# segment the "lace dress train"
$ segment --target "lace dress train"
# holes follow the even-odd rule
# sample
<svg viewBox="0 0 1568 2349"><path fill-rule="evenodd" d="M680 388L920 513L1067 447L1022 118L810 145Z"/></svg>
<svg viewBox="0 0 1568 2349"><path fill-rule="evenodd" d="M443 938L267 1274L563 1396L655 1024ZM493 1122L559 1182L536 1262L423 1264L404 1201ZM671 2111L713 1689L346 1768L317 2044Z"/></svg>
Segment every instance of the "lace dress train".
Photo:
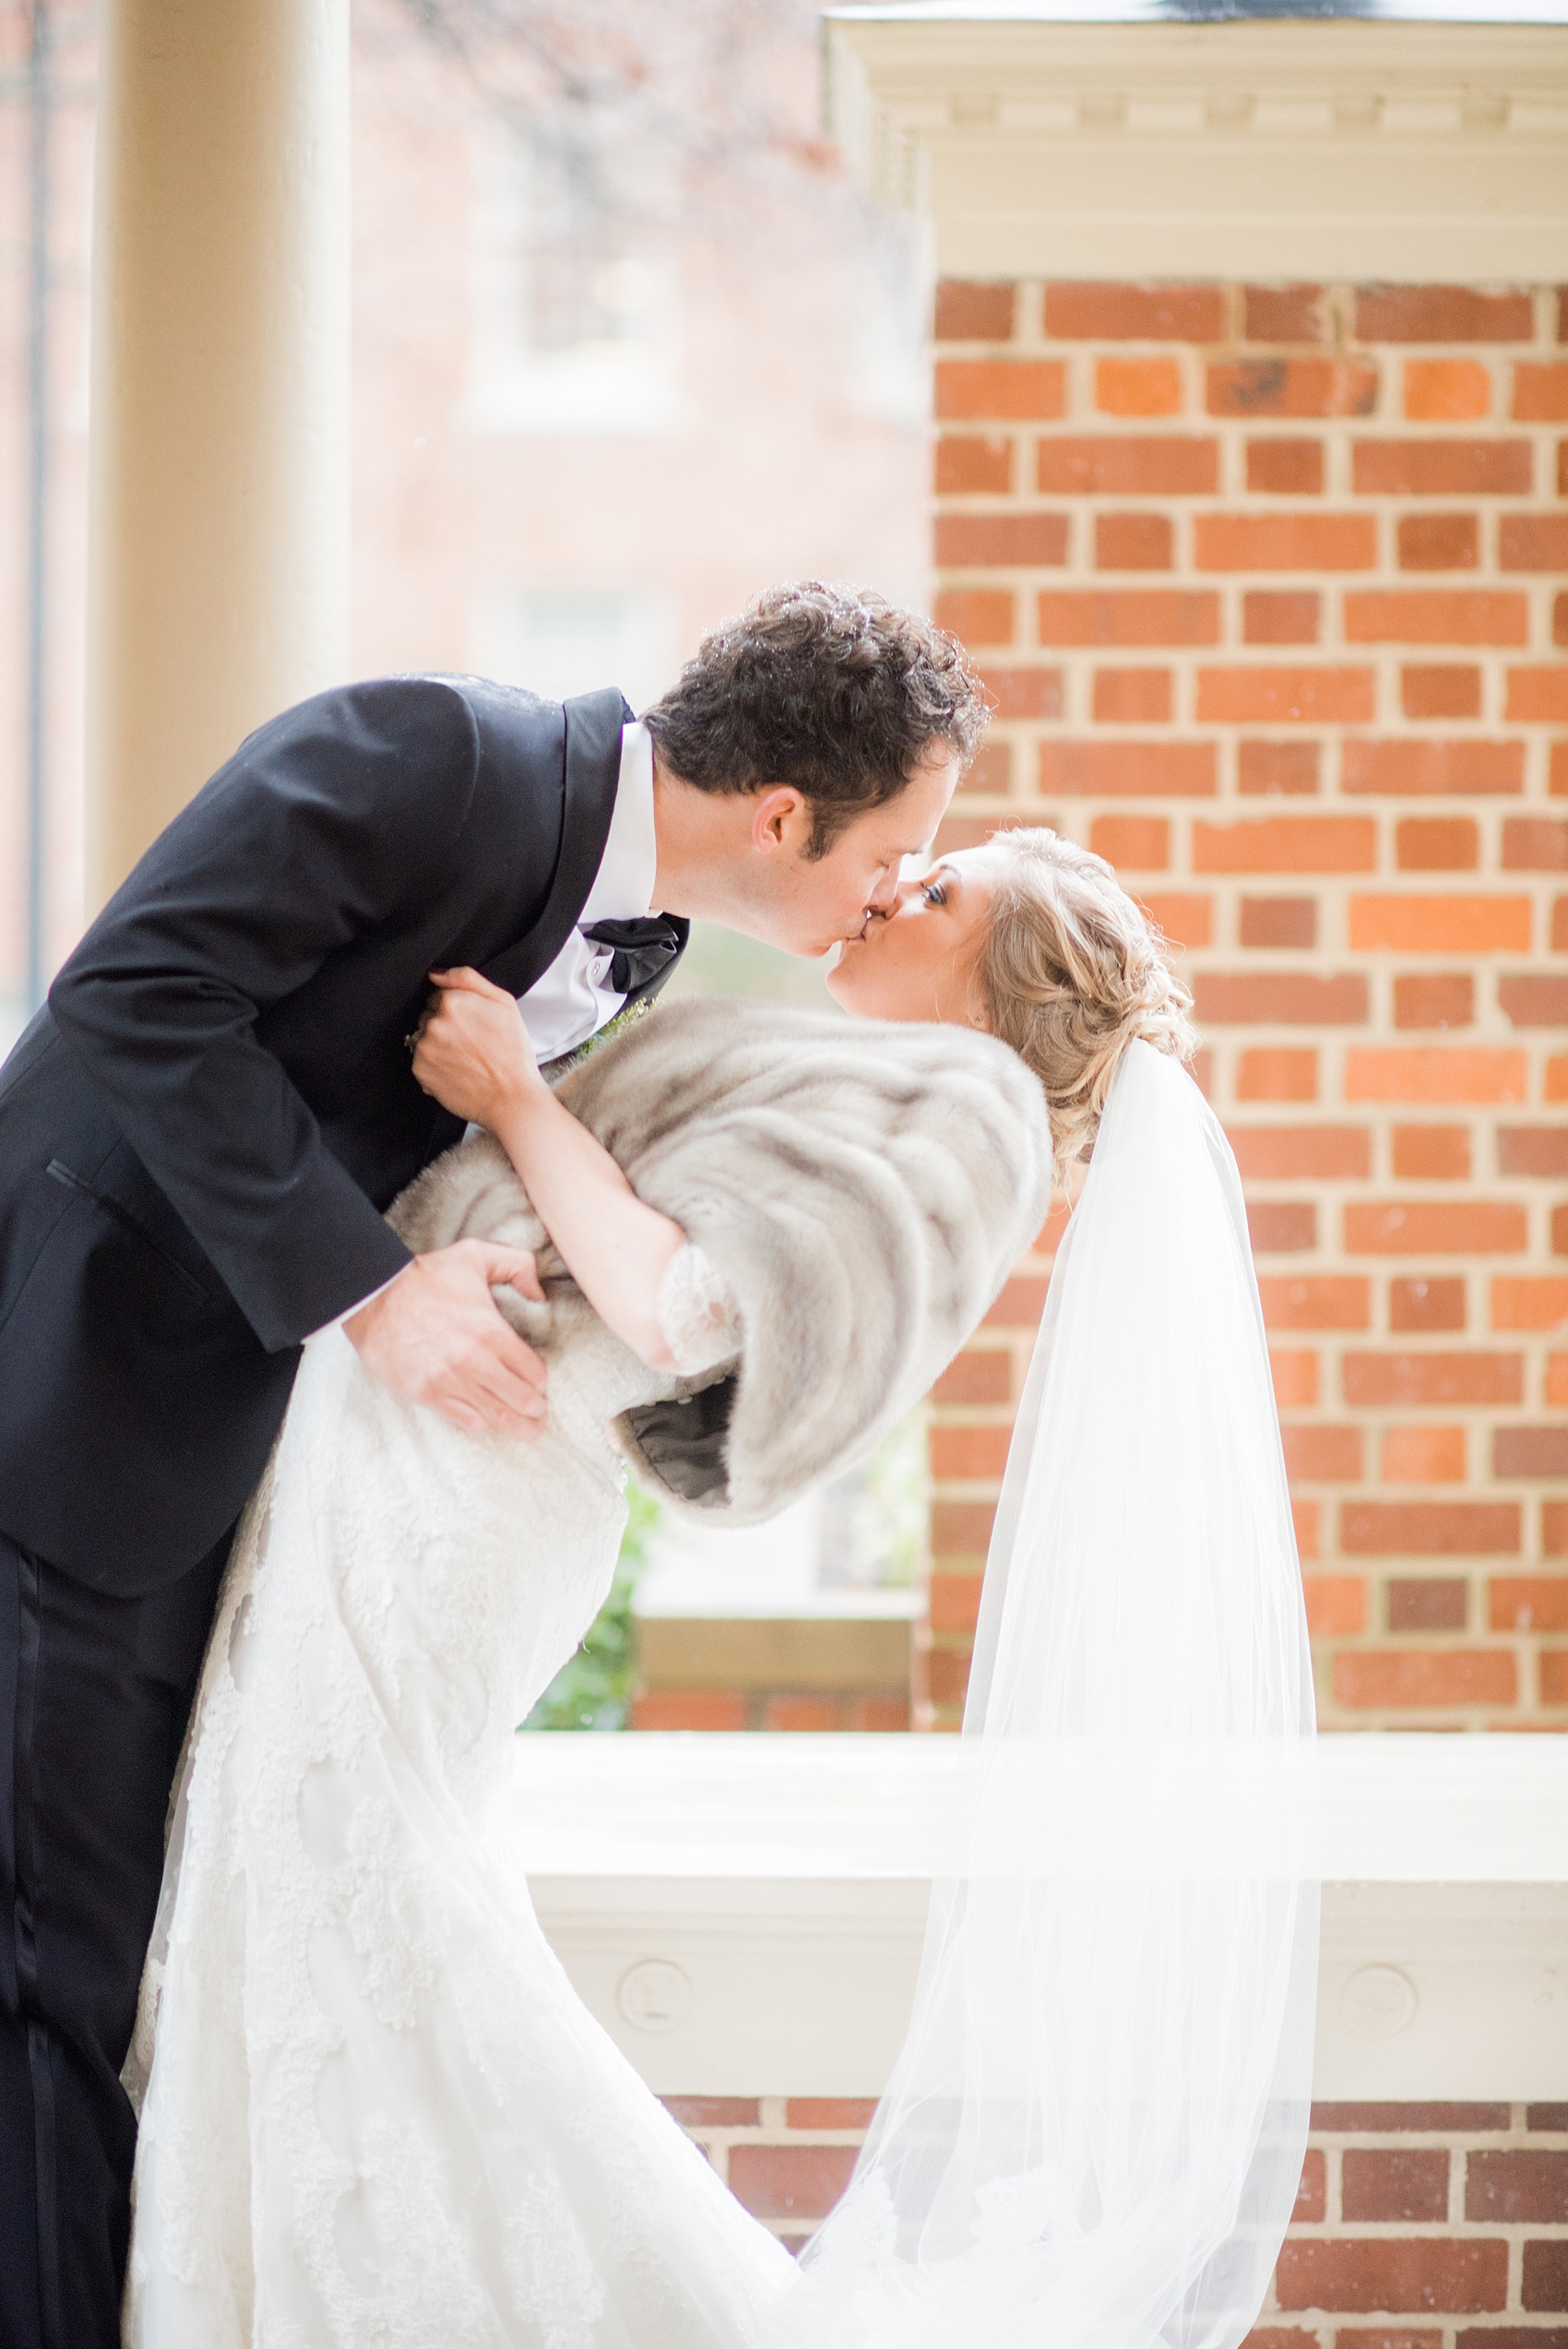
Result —
<svg viewBox="0 0 1568 2349"><path fill-rule="evenodd" d="M503 1837L514 1729L580 1639L606 1595L624 1514L622 1469L603 1433L610 1415L659 1383L595 1324L552 1365L551 1428L535 1445L469 1437L372 1382L339 1331L309 1343L274 1464L242 1528L203 1676L130 2075L144 2093L125 2336L134 2349L738 2349L755 2341L793 2270L787 2253L733 2200L576 1997L543 1937ZM690 1246L672 1264L660 1312L681 1368L695 1372L735 1348L722 1287Z"/></svg>

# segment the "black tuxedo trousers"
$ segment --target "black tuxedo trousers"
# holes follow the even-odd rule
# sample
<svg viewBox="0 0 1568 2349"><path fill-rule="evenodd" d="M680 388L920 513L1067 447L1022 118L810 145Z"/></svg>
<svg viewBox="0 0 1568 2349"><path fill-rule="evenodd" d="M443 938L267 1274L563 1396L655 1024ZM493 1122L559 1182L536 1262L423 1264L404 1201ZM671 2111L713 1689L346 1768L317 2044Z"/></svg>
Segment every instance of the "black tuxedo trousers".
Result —
<svg viewBox="0 0 1568 2349"><path fill-rule="evenodd" d="M229 1540L281 1422L303 1340L398 1271L407 1257L382 1214L396 1194L462 1130L415 1085L404 1040L425 1005L430 969L467 963L521 996L566 943L599 867L615 800L625 705L614 691L558 704L477 679L410 675L321 695L258 730L169 827L86 936L0 1075L0 2349L113 2349L117 2342L135 2125L119 2081L160 1880L166 1802Z"/></svg>

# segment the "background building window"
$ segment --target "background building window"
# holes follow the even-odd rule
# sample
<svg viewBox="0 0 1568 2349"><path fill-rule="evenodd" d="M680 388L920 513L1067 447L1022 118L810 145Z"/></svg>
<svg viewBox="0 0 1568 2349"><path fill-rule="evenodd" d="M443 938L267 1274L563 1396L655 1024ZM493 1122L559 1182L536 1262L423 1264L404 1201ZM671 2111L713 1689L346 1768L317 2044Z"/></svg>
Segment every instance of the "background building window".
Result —
<svg viewBox="0 0 1568 2349"><path fill-rule="evenodd" d="M663 433L674 428L683 414L675 362L674 272L659 256L626 250L624 224L603 207L569 150L556 153L514 130L486 125L471 140L474 179L469 385L462 421L480 432L563 435Z"/></svg>
<svg viewBox="0 0 1568 2349"><path fill-rule="evenodd" d="M616 684L639 712L670 684L676 665L676 619L671 597L660 590L503 586L482 593L477 600L470 635L470 660L475 672L559 699Z"/></svg>

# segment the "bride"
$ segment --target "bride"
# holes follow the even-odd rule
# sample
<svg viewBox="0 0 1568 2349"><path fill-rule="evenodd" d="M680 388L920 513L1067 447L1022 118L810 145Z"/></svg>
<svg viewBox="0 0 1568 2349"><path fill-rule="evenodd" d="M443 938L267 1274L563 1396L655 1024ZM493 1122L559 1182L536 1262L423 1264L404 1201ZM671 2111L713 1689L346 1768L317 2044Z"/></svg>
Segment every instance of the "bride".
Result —
<svg viewBox="0 0 1568 2349"><path fill-rule="evenodd" d="M536 1445L458 1429L370 1380L339 1330L311 1341L273 1461L240 1531L188 1739L128 2082L141 2107L125 2338L138 2349L910 2349L1067 2342L1076 2349L1234 2349L1256 2312L1299 2174L1312 1916L1278 1839L1296 1801L1288 1763L1311 1723L1301 1609L1256 1298L1225 1141L1184 1074L1187 999L1144 919L1098 859L1039 829L945 859L848 948L829 984L867 1025L707 999L672 1005L592 1054L553 1091L535 1070L515 1002L469 972L442 973L414 1071L448 1109L487 1129L425 1173L392 1211L414 1249L472 1235L535 1249L539 1294L500 1300L550 1362L550 1425ZM1053 1282L989 1565L966 1737L973 1767L950 1880L937 1888L911 2033L851 2188L800 2267L740 2208L579 2003L543 1938L502 1840L513 1730L593 1620L614 1567L625 1459L675 1505L754 1522L873 1445L957 1351L1042 1220L1052 1173L1093 1146L1093 1163Z"/></svg>

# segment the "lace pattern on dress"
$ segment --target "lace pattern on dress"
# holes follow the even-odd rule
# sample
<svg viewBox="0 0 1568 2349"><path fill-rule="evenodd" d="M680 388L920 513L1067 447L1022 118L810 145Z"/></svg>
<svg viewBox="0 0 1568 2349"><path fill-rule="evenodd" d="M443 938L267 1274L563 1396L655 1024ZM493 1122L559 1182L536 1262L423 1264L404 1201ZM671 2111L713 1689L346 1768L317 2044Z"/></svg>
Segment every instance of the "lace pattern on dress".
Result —
<svg viewBox="0 0 1568 2349"><path fill-rule="evenodd" d="M677 1250L667 1268L658 1297L658 1318L677 1371L683 1377L696 1376L740 1353L743 1336L738 1310L731 1292L707 1255L689 1240Z"/></svg>
<svg viewBox="0 0 1568 2349"><path fill-rule="evenodd" d="M339 1330L309 1341L274 1461L242 1528L218 1616L175 1806L170 1863L128 2079L142 2098L125 2334L128 2349L756 2349L763 2316L794 2281L790 2255L742 2209L578 2001L517 1875L507 1823L515 1729L592 1621L608 1590L625 1514L621 1469L604 1431L613 1413L674 1385L588 1322L552 1363L549 1425L533 1444L467 1435L369 1379ZM697 1260L677 1285L711 1347L721 1318Z"/></svg>

